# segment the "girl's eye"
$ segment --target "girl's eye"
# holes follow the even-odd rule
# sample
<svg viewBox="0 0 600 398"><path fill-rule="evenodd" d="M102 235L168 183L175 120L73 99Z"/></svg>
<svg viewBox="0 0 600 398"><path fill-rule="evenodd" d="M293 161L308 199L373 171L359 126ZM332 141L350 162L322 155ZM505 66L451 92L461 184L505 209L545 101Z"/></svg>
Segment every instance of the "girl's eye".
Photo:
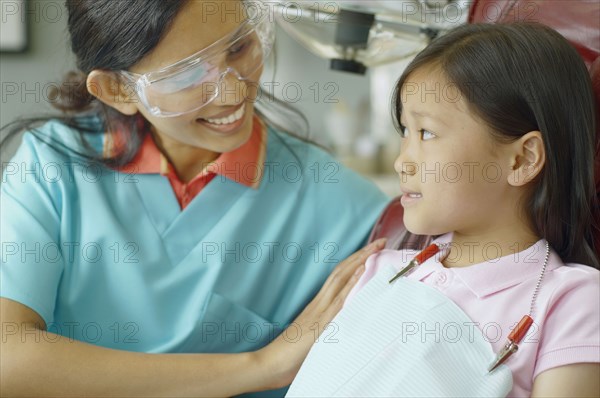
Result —
<svg viewBox="0 0 600 398"><path fill-rule="evenodd" d="M421 133L421 139L423 140L427 140L435 137L435 134L427 130L423 129L422 128L419 132Z"/></svg>
<svg viewBox="0 0 600 398"><path fill-rule="evenodd" d="M435 134L425 129L420 129L419 132L420 136L422 140L428 140L435 137ZM400 130L400 134L401 138L406 138L409 134L408 128L403 126L402 126Z"/></svg>

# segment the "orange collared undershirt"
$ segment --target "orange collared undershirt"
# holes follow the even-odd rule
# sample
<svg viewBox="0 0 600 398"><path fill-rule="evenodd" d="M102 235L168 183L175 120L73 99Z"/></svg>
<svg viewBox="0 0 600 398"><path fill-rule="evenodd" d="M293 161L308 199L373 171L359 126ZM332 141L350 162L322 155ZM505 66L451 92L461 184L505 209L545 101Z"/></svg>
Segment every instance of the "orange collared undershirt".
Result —
<svg viewBox="0 0 600 398"><path fill-rule="evenodd" d="M266 128L260 117L254 116L251 136L247 142L240 147L230 152L223 153L215 160L211 162L188 183L184 183L177 175L173 166L156 145L151 134L147 133L137 154L131 162L122 167L118 168L118 171L132 174L160 174L167 177L180 205L181 209L185 208L217 174L253 189L257 189L261 181L266 150ZM111 153L114 149L115 138L108 135L104 145L104 154Z"/></svg>

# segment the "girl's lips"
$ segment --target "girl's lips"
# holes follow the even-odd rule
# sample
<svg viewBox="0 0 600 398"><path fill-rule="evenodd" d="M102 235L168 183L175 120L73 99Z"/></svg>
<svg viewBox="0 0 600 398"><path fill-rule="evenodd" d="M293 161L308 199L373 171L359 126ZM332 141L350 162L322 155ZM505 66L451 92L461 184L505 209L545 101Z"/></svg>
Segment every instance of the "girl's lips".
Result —
<svg viewBox="0 0 600 398"><path fill-rule="evenodd" d="M403 207L411 206L419 202L422 198L422 194L414 192L403 192L402 196L401 197L401 203Z"/></svg>
<svg viewBox="0 0 600 398"><path fill-rule="evenodd" d="M421 192L414 191L412 190L401 186L400 189L402 195L418 195L422 196Z"/></svg>

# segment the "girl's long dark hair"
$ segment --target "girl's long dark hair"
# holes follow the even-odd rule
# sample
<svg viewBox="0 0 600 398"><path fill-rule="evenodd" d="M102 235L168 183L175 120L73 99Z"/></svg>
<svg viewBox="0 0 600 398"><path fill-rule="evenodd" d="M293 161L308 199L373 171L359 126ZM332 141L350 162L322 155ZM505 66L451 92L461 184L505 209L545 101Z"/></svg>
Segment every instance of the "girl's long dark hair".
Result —
<svg viewBox="0 0 600 398"><path fill-rule="evenodd" d="M62 112L57 115L19 119L3 127L5 133L0 147L26 129L50 145L59 152L77 156L110 167L118 167L127 164L135 157L149 129L149 122L140 115L127 116L98 100L88 92L86 85L87 75L93 70L126 70L138 62L155 47L166 33L175 17L186 4L188 0L129 0L125 1L103 0L67 0L65 4L68 14L68 27L72 50L75 56L78 70L69 72L58 89L50 95L53 107ZM262 92L255 109L267 123L301 139L307 134L308 124L305 117L297 110L266 92ZM71 127L78 133L83 150L78 150L44 135L37 127L52 119ZM102 134L115 131L125 135L122 150L110 156L94 151L86 138L90 134ZM98 117L103 125L101 129L90 126L89 119L92 115Z"/></svg>
<svg viewBox="0 0 600 398"><path fill-rule="evenodd" d="M596 134L596 106L590 76L582 59L573 47L559 33L543 25L527 23L507 24L479 24L463 25L436 39L413 60L403 73L396 85L392 107L394 122L398 128L402 107L400 92L412 73L423 67L438 67L452 85L456 85L474 113L480 117L491 129L495 138L501 142L513 142L528 132L537 130L542 133L547 161L524 205L526 217L539 235L547 240L565 262L575 262L599 268L598 248L594 248L592 230L598 228L598 205L594 177L594 156L598 144Z"/></svg>

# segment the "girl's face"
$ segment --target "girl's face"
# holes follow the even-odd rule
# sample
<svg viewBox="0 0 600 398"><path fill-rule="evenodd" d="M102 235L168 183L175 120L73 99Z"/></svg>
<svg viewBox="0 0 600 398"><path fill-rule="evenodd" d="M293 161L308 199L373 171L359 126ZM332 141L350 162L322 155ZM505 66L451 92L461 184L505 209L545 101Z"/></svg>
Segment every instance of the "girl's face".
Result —
<svg viewBox="0 0 600 398"><path fill-rule="evenodd" d="M507 214L513 214L517 203L506 199L508 191L515 188L506 183L510 166L503 155L503 145L495 142L485 124L469 111L466 101L456 87L448 83L440 72L426 67L414 72L409 76L401 90L402 110L400 121L403 127L400 154L395 163L395 170L400 174L404 215L404 223L409 231L416 234L437 235L457 230L466 235L477 235L486 234L506 220Z"/></svg>
<svg viewBox="0 0 600 398"><path fill-rule="evenodd" d="M154 117L140 102L136 107L153 126L156 134L164 141L174 142L219 153L231 151L243 145L251 136L254 108L253 101L257 96L257 86L262 70L262 65L243 81L239 80L232 74L227 74L223 81L219 84L220 94L210 103L198 110L177 117ZM241 1L221 1L217 2L196 0L190 2L179 12L166 34L152 51L132 68L131 72L142 74L159 70L191 55L205 48L234 31L245 20ZM228 55L224 53L223 60Z"/></svg>

